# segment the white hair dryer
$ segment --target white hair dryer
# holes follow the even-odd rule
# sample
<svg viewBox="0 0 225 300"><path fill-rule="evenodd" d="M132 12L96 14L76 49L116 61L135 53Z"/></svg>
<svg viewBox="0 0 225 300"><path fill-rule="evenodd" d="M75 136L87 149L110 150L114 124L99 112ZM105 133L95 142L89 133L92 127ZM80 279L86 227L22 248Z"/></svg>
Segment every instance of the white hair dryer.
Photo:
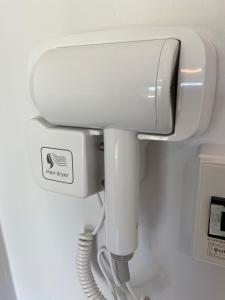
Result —
<svg viewBox="0 0 225 300"><path fill-rule="evenodd" d="M212 44L194 31L184 28L138 28L80 34L50 42L37 51L31 63L30 74L30 86L32 99L41 115L47 122L38 120L30 121L28 128L29 140L36 136L30 147L31 158L35 179L44 188L71 195L84 197L99 190L99 176L96 164L96 142L103 132L104 144L105 209L106 211L106 246L116 263L119 273L122 273L121 265L126 264L136 250L138 243L138 220L140 149L140 140L154 140L177 141L185 139L204 130L209 122L213 103L216 79L216 54ZM40 150L44 147L55 149L65 149L73 154L73 163L68 153L57 151L56 155L66 156L68 163L72 164L74 174L68 170L68 179L76 173L78 178L65 183L56 180L57 172L53 175L48 173L45 165L40 166ZM80 155L81 165L75 159L85 148L85 155ZM83 161L89 154L89 163ZM45 158L45 151L42 155L42 162ZM44 126L47 131L43 132Z"/></svg>

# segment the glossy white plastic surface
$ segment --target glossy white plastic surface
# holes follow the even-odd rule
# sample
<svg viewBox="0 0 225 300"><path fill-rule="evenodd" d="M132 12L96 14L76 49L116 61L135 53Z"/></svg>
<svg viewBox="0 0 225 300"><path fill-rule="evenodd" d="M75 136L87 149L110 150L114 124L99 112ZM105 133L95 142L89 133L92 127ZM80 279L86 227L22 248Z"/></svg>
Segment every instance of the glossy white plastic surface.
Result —
<svg viewBox="0 0 225 300"><path fill-rule="evenodd" d="M92 136L87 129L70 129L62 127L52 126L45 121L39 118L29 120L26 126L26 133L28 149L33 176L37 184L43 189L51 191L76 197L84 198L97 192L101 189L101 179L102 172L98 163L100 154L98 146L101 141L101 137L97 136ZM47 157L49 155L53 162L49 161Z"/></svg>
<svg viewBox="0 0 225 300"><path fill-rule="evenodd" d="M139 147L140 141L137 140L135 132L115 129L106 129L104 132L105 156L105 192L106 214L106 245L109 251L115 255L124 256L134 253L137 247L138 241L138 214L139 192Z"/></svg>
<svg viewBox="0 0 225 300"><path fill-rule="evenodd" d="M37 50L30 63L30 84L32 97L41 114L52 124L98 128L113 127L124 129L134 129L141 133L137 136L142 139L182 140L203 131L208 125L213 104L216 80L216 56L214 48L210 42L201 37L195 31L185 28L147 28L123 29L112 31L93 32L75 35L50 42ZM178 50L178 40L180 44L179 59L178 80L175 113L171 114L172 108L171 94L172 72ZM175 116L175 131L170 125Z"/></svg>
<svg viewBox="0 0 225 300"><path fill-rule="evenodd" d="M179 44L177 40L156 40L154 41L145 41L114 43L107 43L68 47L61 47L49 50L40 58L34 69L32 83L33 98L42 115L52 124L93 128L102 128L110 127L126 129L137 129L142 132L151 132L167 134L172 133L174 128L172 103L175 102L170 91L172 83L174 66L177 59ZM163 58L161 64L161 55Z"/></svg>

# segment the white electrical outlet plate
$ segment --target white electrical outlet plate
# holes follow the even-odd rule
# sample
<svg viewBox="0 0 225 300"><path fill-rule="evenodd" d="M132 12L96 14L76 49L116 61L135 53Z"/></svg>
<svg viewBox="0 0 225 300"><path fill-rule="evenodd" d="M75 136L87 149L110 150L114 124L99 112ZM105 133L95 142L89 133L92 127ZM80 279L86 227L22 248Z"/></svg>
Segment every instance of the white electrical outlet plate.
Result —
<svg viewBox="0 0 225 300"><path fill-rule="evenodd" d="M224 228L225 196L225 145L203 145L200 150L199 159L199 176L197 200L196 211L195 229L194 248L194 257L197 259L225 267L225 232Z"/></svg>

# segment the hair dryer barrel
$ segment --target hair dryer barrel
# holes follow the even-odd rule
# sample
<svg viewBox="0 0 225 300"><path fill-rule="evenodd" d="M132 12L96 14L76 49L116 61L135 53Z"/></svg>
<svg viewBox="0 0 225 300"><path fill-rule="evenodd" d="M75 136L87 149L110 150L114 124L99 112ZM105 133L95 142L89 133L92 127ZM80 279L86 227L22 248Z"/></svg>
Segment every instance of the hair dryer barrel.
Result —
<svg viewBox="0 0 225 300"><path fill-rule="evenodd" d="M138 244L138 212L139 190L139 142L137 139L137 135L135 132L116 129L105 129L104 132L105 156L105 180L106 214L106 245L108 249L113 255L120 256L128 256L134 253Z"/></svg>

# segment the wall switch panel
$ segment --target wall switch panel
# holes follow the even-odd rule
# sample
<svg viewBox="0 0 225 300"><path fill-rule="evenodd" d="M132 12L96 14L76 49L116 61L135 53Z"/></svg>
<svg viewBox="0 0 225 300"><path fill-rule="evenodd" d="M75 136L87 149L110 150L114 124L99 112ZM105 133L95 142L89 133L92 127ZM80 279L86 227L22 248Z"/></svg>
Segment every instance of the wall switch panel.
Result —
<svg viewBox="0 0 225 300"><path fill-rule="evenodd" d="M225 240L225 198L216 197L212 197L210 207L209 226L208 232L208 236L214 238Z"/></svg>
<svg viewBox="0 0 225 300"><path fill-rule="evenodd" d="M199 162L199 171L198 188L196 209L195 226L194 249L194 256L196 259L215 264L225 267L225 145L204 145L200 147Z"/></svg>

